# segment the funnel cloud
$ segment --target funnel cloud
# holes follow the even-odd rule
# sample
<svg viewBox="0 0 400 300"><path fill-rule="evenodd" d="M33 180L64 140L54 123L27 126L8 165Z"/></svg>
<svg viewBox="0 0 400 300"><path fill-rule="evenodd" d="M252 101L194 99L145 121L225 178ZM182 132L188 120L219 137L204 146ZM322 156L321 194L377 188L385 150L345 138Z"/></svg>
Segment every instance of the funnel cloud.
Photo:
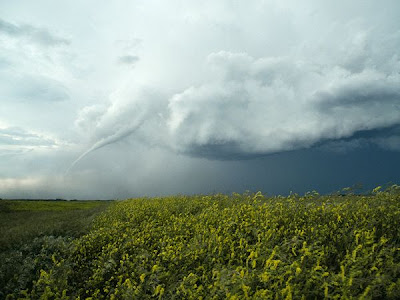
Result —
<svg viewBox="0 0 400 300"><path fill-rule="evenodd" d="M71 165L67 170L66 175L67 175L72 168L81 160L86 156L92 152L97 150L110 144L116 143L117 142L131 135L132 134L140 127L141 123L140 123L133 126L130 126L125 128L121 128L120 130L115 133L111 135L101 139L95 143L87 150L78 157Z"/></svg>

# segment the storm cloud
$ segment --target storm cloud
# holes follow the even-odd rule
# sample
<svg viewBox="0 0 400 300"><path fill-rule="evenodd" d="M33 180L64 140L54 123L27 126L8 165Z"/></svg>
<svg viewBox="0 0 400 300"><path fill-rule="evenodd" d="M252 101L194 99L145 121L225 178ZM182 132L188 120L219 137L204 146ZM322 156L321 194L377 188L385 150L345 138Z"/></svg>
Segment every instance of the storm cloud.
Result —
<svg viewBox="0 0 400 300"><path fill-rule="evenodd" d="M101 198L186 192L239 191L249 189L281 191L315 189L331 190L361 181L371 184L396 179L395 162L380 168L378 161L394 160L400 148L400 4L390 0L383 4L368 0L324 2L313 0L301 3L292 0L276 1L194 1L164 3L158 0L109 3L88 2L84 4L74 1L58 5L46 0L33 3L23 0L0 5L3 14L0 20L0 146L4 148L0 189L4 194L17 195L19 190L41 194L45 190L72 197ZM79 185L84 181L93 194ZM45 183L52 177L52 189ZM302 169L311 170L307 175L302 175Z"/></svg>
<svg viewBox="0 0 400 300"><path fill-rule="evenodd" d="M132 94L132 100L127 106L136 108L130 113L116 113L111 106L112 115L106 112L104 119L115 118L115 123L125 124L138 117L136 113L146 108L150 113L143 118L143 122L156 123L164 123L163 135L168 137L166 141L168 147L185 154L216 159L233 159L312 147L321 141L350 138L360 131L374 130L399 125L400 121L400 66L399 57L400 39L391 42L399 45L386 55L385 60L394 62L390 66L378 64L383 59L380 54L376 58L372 49L363 47L362 53L370 58L354 70L341 60L333 61L329 64L318 64L309 57L298 58L284 57L264 57L256 59L245 53L234 53L223 51L209 54L206 59L209 79L200 85L188 87L157 102L159 106L147 107L157 99L150 99ZM159 136L153 134L152 128L148 128L148 132L141 133L153 142L159 141ZM353 56L357 56L351 44L347 47ZM372 46L375 37L365 37ZM120 96L129 98L129 94Z"/></svg>

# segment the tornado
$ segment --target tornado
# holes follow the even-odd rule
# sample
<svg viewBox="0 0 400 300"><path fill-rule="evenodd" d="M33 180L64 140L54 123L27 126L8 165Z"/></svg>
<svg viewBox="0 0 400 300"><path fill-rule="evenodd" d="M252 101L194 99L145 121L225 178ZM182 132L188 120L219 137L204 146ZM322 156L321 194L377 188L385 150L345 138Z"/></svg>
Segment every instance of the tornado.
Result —
<svg viewBox="0 0 400 300"><path fill-rule="evenodd" d="M95 143L87 150L78 157L70 166L66 171L65 174L66 176L74 166L85 157L91 153L97 150L106 146L117 142L124 139L134 133L143 123L143 121L138 121L137 123L133 125L120 128L120 129L113 134L108 136L101 139Z"/></svg>

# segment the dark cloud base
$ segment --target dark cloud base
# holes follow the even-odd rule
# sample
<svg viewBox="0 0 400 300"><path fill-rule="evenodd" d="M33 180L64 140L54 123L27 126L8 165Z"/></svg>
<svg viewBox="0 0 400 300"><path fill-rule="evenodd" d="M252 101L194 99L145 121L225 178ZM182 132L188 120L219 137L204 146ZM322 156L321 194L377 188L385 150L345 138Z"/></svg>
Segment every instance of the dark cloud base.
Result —
<svg viewBox="0 0 400 300"><path fill-rule="evenodd" d="M197 158L205 158L211 160L230 161L243 160L263 159L261 158L282 154L282 152L298 152L300 148L300 151L313 151L309 149L321 149L328 150L331 145L343 144L342 148L347 146L350 149L342 149L342 152L352 151L351 145L355 142L363 141L361 146L368 152L372 147L376 147L375 139L384 139L400 135L400 125L394 125L382 128L376 128L368 130L362 130L355 132L352 136L339 139L322 139L311 146L308 147L298 147L294 140L292 146L294 150L279 151L273 152L258 152L250 153L243 151L242 146L236 142L220 142L210 143L203 145L194 145L193 147L189 147L180 153Z"/></svg>

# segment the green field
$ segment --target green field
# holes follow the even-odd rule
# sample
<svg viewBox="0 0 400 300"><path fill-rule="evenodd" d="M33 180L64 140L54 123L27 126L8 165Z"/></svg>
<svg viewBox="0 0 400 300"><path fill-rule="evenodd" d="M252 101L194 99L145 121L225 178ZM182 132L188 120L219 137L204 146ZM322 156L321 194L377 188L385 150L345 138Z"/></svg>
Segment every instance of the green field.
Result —
<svg viewBox="0 0 400 300"><path fill-rule="evenodd" d="M110 202L106 201L46 201L0 200L0 299L4 299L7 294L18 295L21 290L32 288L32 281L38 278L41 269L52 267L51 255L70 244L72 240L88 232L95 216L106 209Z"/></svg>
<svg viewBox="0 0 400 300"><path fill-rule="evenodd" d="M103 213L97 214L106 206L76 202L72 204L85 209L75 210L66 207L61 210L56 209L57 203L41 203L37 205L23 203L0 215L15 214L1 223L1 232L10 231L16 226L21 242L16 239L2 239L4 262L13 248L31 251L30 260L22 262L21 268L14 269L13 277L3 278L2 298L7 294L9 299L116 299L400 299L400 197L397 187L383 192L376 190L373 195L341 195L321 196L316 193L309 193L304 196L266 197L260 194L192 196L135 199L112 202ZM34 230L26 216L37 213L42 216L34 221L38 225L48 218L55 224L40 230ZM44 209L48 205L55 205L53 210ZM23 228L33 232L27 237ZM63 223L61 214L70 222ZM18 209L28 205L25 211Z"/></svg>

